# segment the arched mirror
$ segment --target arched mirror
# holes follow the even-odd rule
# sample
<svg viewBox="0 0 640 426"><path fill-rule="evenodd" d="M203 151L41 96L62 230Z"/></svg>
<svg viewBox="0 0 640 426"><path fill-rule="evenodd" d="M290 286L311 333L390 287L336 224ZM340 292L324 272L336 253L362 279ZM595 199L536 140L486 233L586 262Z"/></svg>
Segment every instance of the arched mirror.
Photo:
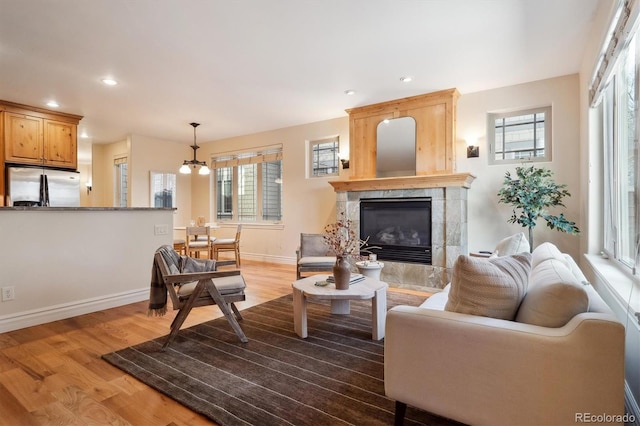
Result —
<svg viewBox="0 0 640 426"><path fill-rule="evenodd" d="M416 175L416 123L414 117L400 117L400 118L385 120L379 123L377 129L376 177L411 176Z"/></svg>

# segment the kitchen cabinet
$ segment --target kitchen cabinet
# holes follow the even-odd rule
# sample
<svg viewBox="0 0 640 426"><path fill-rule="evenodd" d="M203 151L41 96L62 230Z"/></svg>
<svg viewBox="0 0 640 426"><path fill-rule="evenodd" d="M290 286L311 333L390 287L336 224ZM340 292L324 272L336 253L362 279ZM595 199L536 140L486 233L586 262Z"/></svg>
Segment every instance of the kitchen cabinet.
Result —
<svg viewBox="0 0 640 426"><path fill-rule="evenodd" d="M25 164L34 164L67 168L76 170L77 166L77 128L76 124L11 112L5 112L4 122L5 126L4 138L5 150L5 162Z"/></svg>
<svg viewBox="0 0 640 426"><path fill-rule="evenodd" d="M0 101L0 162L2 169L0 180L0 206L2 206L5 196L4 173L5 163L32 165L39 165L77 170L77 126L82 116L4 101Z"/></svg>

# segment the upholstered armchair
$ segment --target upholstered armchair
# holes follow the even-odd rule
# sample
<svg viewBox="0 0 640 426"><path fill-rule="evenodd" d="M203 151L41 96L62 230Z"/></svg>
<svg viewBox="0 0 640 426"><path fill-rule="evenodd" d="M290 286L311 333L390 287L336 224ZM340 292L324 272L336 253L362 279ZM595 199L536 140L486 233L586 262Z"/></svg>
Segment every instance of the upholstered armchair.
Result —
<svg viewBox="0 0 640 426"><path fill-rule="evenodd" d="M301 233L300 245L296 251L297 257L297 279L302 278L302 274L324 272L332 272L332 268L336 261L336 257L331 255L329 246L325 243L322 234L315 234Z"/></svg>

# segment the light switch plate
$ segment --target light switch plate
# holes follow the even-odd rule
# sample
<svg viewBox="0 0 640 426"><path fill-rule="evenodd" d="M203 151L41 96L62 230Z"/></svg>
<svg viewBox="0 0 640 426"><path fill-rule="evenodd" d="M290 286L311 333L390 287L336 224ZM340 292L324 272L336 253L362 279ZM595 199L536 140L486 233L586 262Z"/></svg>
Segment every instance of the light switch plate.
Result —
<svg viewBox="0 0 640 426"><path fill-rule="evenodd" d="M154 225L154 235L168 235L168 226L169 225L165 224Z"/></svg>

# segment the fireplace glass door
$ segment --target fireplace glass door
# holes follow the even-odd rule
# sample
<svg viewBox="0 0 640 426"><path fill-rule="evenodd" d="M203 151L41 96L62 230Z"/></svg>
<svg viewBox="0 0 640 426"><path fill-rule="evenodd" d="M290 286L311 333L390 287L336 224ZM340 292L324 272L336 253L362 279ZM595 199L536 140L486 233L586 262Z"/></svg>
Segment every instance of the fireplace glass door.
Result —
<svg viewBox="0 0 640 426"><path fill-rule="evenodd" d="M381 248L370 250L377 255L378 259L414 263L431 264L431 198L406 198L360 199L360 238L364 240L368 239L368 245Z"/></svg>

